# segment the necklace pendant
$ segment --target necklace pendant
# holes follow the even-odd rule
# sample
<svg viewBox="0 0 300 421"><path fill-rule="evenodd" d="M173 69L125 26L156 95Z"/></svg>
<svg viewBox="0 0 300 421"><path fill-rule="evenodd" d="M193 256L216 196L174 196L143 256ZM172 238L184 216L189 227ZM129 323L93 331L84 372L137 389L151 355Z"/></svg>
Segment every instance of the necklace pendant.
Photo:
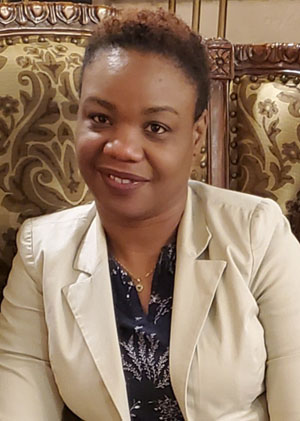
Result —
<svg viewBox="0 0 300 421"><path fill-rule="evenodd" d="M142 284L137 284L135 287L138 293L141 293L143 291L144 287Z"/></svg>

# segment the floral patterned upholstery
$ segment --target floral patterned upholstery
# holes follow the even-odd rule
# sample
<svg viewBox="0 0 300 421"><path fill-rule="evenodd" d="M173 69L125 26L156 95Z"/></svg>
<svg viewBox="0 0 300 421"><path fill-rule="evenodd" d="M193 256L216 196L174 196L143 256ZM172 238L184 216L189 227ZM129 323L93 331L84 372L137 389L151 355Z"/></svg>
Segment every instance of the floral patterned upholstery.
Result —
<svg viewBox="0 0 300 421"><path fill-rule="evenodd" d="M90 199L87 189L79 175L74 150L74 131L76 119L80 70L85 40L84 38L31 35L25 39L19 36L14 37L11 45L0 45L0 129L0 283L3 287L15 249L15 236L17 228L26 218L54 211L82 203Z"/></svg>
<svg viewBox="0 0 300 421"><path fill-rule="evenodd" d="M237 190L271 198L278 202L284 212L288 217L295 235L300 239L300 112L300 82L299 77L284 75L254 76L244 75L236 78L231 85L230 102L230 188Z"/></svg>

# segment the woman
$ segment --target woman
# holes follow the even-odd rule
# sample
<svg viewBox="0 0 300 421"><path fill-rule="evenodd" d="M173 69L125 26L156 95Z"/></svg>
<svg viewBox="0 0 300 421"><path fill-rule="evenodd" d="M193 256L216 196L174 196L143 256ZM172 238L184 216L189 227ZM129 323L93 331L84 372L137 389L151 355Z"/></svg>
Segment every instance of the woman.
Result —
<svg viewBox="0 0 300 421"><path fill-rule="evenodd" d="M188 180L193 152L206 132L206 114L209 86L206 57L200 38L175 17L160 10L124 13L118 18L110 17L103 22L87 47L83 66L77 137L77 152L81 172L95 198L95 203L27 221L19 232L17 254L5 293L0 323L0 419L4 421L61 420L64 402L79 418L87 421L110 420L296 421L300 419L300 248L278 206L270 200L219 189Z"/></svg>

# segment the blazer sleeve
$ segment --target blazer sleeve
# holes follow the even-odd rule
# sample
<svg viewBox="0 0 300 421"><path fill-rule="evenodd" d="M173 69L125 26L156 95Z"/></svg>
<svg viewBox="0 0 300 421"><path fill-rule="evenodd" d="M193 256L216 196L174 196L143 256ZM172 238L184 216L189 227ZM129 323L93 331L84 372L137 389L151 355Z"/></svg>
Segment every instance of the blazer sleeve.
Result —
<svg viewBox="0 0 300 421"><path fill-rule="evenodd" d="M291 232L289 223L275 203L267 200L259 206L254 214L251 233L253 256L253 282L252 289L259 307L259 317L264 329L267 354L266 377L266 388L268 407L271 421L293 421L300 420L300 244Z"/></svg>
<svg viewBox="0 0 300 421"><path fill-rule="evenodd" d="M56 421L61 420L63 405L62 399L60 398L50 366L47 345L47 328L44 316L41 267L42 254L36 258L33 254L31 220L27 220L20 230L17 241L18 249L4 294L0 316L0 421Z"/></svg>

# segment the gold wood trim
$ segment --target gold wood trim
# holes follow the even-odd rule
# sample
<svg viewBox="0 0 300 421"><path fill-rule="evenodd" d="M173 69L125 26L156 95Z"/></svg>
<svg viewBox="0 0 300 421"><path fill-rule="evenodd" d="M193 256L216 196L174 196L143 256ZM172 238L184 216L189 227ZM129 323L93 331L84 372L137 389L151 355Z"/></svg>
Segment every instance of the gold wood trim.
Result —
<svg viewBox="0 0 300 421"><path fill-rule="evenodd" d="M176 12L176 0L168 0L168 10L173 13L175 14Z"/></svg>
<svg viewBox="0 0 300 421"><path fill-rule="evenodd" d="M40 28L34 29L35 28L27 29L18 28L16 33L16 29L9 29L9 28L5 30L1 29L0 34L0 38L10 37L14 38L22 36L29 36L34 35L38 36L42 35L49 36L64 36L71 37L73 36L79 38L82 36L84 37L88 37L92 35L92 30L70 30L62 29L44 28Z"/></svg>
<svg viewBox="0 0 300 421"><path fill-rule="evenodd" d="M117 9L105 6L65 2L44 2L30 1L26 3L21 1L16 3L0 3L0 30L9 28L18 30L22 28L28 28L36 29L45 27L58 28L65 28L68 32L70 27L75 30L85 27L89 27L97 25L106 14L115 15L118 13Z"/></svg>
<svg viewBox="0 0 300 421"><path fill-rule="evenodd" d="M200 20L201 4L201 0L193 0L193 4L192 21L192 28L195 32L199 32L200 26Z"/></svg>
<svg viewBox="0 0 300 421"><path fill-rule="evenodd" d="M219 0L219 6L218 25L218 31L217 36L223 38L227 37L226 36L226 32L227 16L227 8L228 0Z"/></svg>

